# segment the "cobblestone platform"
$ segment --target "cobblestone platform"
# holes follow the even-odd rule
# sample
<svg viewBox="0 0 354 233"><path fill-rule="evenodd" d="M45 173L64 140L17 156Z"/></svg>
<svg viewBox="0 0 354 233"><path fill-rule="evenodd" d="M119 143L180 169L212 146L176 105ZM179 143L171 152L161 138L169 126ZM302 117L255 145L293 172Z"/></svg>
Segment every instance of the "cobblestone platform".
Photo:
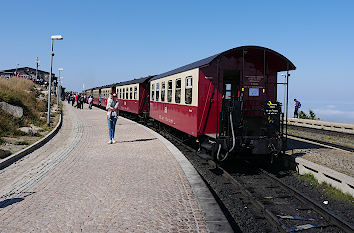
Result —
<svg viewBox="0 0 354 233"><path fill-rule="evenodd" d="M203 205L195 194L191 186L192 182L171 151L157 136L137 124L122 118L118 119L116 131L118 143L109 145L108 141L106 116L104 111L95 108L91 110L85 108L80 110L64 104L64 118L63 127L55 137L44 146L8 167L0 171L0 232L203 232L225 230L230 232L230 226L226 223L218 228L207 222L208 214L202 209ZM218 217L221 222L226 220L223 215ZM215 205L215 199L213 203L208 205Z"/></svg>

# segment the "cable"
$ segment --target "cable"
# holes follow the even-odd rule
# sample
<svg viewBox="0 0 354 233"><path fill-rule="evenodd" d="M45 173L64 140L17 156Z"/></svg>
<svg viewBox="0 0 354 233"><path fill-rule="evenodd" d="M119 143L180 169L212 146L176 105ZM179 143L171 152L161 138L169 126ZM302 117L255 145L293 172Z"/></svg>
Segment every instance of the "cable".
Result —
<svg viewBox="0 0 354 233"><path fill-rule="evenodd" d="M231 148L226 154L223 159L219 159L219 154L221 147L220 143L219 146L219 147L217 155L217 159L222 162L223 161L227 158L230 152L233 151L234 148L236 143L234 131L233 122L232 116L232 112L230 112L230 121L232 133L233 141L233 146Z"/></svg>

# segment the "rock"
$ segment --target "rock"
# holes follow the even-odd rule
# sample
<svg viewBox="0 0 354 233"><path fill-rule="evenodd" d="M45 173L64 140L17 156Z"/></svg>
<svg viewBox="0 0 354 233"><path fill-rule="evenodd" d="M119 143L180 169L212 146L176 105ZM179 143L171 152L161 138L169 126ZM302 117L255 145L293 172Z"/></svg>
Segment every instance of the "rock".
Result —
<svg viewBox="0 0 354 233"><path fill-rule="evenodd" d="M27 134L37 134L38 132L34 129L31 127L23 127L19 128L19 130Z"/></svg>
<svg viewBox="0 0 354 233"><path fill-rule="evenodd" d="M23 115L23 108L21 107L16 106L9 104L5 102L0 102L0 108L8 113L12 115L16 118L21 118Z"/></svg>
<svg viewBox="0 0 354 233"><path fill-rule="evenodd" d="M31 126L30 124L31 128L38 132L39 131L43 129L40 127L34 126L36 125L31 124Z"/></svg>
<svg viewBox="0 0 354 233"><path fill-rule="evenodd" d="M0 149L0 159L3 159L9 156L10 154L11 156L11 152L7 150L4 150Z"/></svg>

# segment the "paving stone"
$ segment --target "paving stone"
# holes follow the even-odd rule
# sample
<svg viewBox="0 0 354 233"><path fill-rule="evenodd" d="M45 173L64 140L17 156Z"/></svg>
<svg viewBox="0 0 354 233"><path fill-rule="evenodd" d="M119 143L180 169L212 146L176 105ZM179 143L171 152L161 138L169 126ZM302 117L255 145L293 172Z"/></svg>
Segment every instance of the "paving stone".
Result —
<svg viewBox="0 0 354 233"><path fill-rule="evenodd" d="M105 112L95 108L89 110L86 104L83 110L77 109L64 103L64 120L63 127L55 137L44 146L10 166L0 171L0 232L101 232L208 232L206 223L190 185L180 165L161 141L138 125L122 118L118 119L116 131L118 143L108 145L108 132ZM10 200L18 200L6 204Z"/></svg>

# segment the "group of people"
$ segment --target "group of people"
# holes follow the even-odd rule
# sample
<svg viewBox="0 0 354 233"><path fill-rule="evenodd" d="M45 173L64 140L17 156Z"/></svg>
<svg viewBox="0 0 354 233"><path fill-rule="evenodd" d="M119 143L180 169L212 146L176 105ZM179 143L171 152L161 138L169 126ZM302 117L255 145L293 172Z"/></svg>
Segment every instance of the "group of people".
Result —
<svg viewBox="0 0 354 233"><path fill-rule="evenodd" d="M78 94L72 93L74 94L69 93L67 96L67 100L70 105L70 101L72 105L72 106L76 107L79 109L83 109L83 107L84 101L86 97L84 95L77 93ZM74 106L75 102L77 104Z"/></svg>

